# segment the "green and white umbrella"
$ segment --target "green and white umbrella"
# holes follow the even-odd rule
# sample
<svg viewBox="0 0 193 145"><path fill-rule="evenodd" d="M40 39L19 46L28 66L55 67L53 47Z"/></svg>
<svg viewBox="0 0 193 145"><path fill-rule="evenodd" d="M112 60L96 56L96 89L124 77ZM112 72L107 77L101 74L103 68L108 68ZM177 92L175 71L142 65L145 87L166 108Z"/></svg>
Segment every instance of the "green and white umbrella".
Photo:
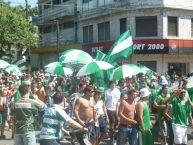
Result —
<svg viewBox="0 0 193 145"><path fill-rule="evenodd" d="M90 63L85 65L78 71L77 75L78 77L87 75L95 73L102 70L107 70L114 67L114 66L104 61L94 61Z"/></svg>
<svg viewBox="0 0 193 145"><path fill-rule="evenodd" d="M10 64L7 62L3 60L0 60L0 68L5 68L9 66Z"/></svg>
<svg viewBox="0 0 193 145"><path fill-rule="evenodd" d="M9 65L6 69L5 67L5 71L11 74L19 75L23 75L22 74L18 66L14 65Z"/></svg>
<svg viewBox="0 0 193 145"><path fill-rule="evenodd" d="M45 67L45 72L52 73L50 74L62 75L66 75L64 76L71 75L73 73L72 69L65 67L64 68L61 62L54 62L52 63L51 63L45 66L44 69Z"/></svg>
<svg viewBox="0 0 193 145"><path fill-rule="evenodd" d="M151 77L154 73L154 71L145 66L141 64L138 64L138 66L143 70L141 71L149 77Z"/></svg>
<svg viewBox="0 0 193 145"><path fill-rule="evenodd" d="M87 64L93 61L93 58L87 53L81 50L77 49L69 49L71 50L64 51L61 55L59 59L62 63L69 64Z"/></svg>
<svg viewBox="0 0 193 145"><path fill-rule="evenodd" d="M110 76L110 80L119 80L123 78L129 77L133 77L131 76L136 75L142 72L142 70L137 66L133 64L125 64L121 66L120 66L113 70L112 74Z"/></svg>

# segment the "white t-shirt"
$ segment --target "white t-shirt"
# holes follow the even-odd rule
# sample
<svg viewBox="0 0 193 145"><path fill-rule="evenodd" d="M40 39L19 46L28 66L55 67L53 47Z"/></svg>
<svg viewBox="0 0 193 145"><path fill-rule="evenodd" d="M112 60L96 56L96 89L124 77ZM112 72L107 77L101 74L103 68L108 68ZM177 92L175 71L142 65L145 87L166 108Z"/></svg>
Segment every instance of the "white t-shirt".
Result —
<svg viewBox="0 0 193 145"><path fill-rule="evenodd" d="M110 88L105 92L106 107L106 108L111 111L116 111L116 105L117 103L120 99L120 92L118 88L114 88L112 91Z"/></svg>

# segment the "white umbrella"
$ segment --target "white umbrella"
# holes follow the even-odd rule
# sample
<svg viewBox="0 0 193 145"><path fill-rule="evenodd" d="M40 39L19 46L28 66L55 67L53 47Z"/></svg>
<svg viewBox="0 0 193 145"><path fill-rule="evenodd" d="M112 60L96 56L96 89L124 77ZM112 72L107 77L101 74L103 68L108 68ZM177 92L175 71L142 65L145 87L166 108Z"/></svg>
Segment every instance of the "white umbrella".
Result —
<svg viewBox="0 0 193 145"><path fill-rule="evenodd" d="M77 76L83 76L95 73L102 70L107 70L114 67L114 66L104 61L94 61L90 63L85 65L78 71Z"/></svg>
<svg viewBox="0 0 193 145"><path fill-rule="evenodd" d="M45 66L45 72L52 73L50 74L62 75L66 75L64 76L71 75L73 73L72 69L65 67L64 68L61 62L54 62L52 63L51 63Z"/></svg>
<svg viewBox="0 0 193 145"><path fill-rule="evenodd" d="M5 61L0 59L0 68L5 68L9 66L10 64L9 63Z"/></svg>
<svg viewBox="0 0 193 145"><path fill-rule="evenodd" d="M9 73L17 75L21 75L22 74L18 66L14 65L9 65L6 69L5 67L5 71L7 71Z"/></svg>

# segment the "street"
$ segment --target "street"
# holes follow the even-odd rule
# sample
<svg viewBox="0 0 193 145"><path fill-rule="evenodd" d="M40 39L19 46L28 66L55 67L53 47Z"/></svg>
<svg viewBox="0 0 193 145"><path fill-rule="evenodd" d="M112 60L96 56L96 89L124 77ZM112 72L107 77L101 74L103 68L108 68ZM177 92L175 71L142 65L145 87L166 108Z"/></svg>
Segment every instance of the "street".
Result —
<svg viewBox="0 0 193 145"><path fill-rule="evenodd" d="M0 139L0 143L1 141L0 145L13 145L14 143L14 141L11 137L11 131L8 131L7 127L5 131L6 139ZM193 132L193 129L192 128L188 128L188 145L193 145L193 135L190 134ZM100 144L102 145L110 145L112 144L110 140L105 140L105 141ZM65 140L61 142L62 144L63 145L71 145L71 143L69 141ZM38 140L39 139L38 136L38 132L36 132L37 134L37 145L39 145ZM155 145L160 145L160 144L159 142L155 142ZM154 129L156 130L158 129ZM157 131L153 131L155 132ZM67 138L69 138L68 136Z"/></svg>

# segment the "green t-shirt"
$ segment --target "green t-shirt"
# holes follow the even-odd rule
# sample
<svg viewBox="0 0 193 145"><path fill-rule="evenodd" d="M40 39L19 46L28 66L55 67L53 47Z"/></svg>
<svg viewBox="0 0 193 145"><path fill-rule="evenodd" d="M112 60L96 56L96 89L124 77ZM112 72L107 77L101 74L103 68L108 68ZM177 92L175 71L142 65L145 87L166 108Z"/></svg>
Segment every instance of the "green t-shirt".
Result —
<svg viewBox="0 0 193 145"><path fill-rule="evenodd" d="M172 112L173 110L173 118L172 120L174 124L184 125L187 126L188 124L188 117L191 113L191 109L190 102L188 100L184 103L182 103L179 97L177 97L173 99L171 103L172 103L173 108Z"/></svg>
<svg viewBox="0 0 193 145"><path fill-rule="evenodd" d="M169 92L165 97L164 94L160 94L156 99L155 102L159 105L166 105L166 101L170 96ZM164 120L165 119L164 114L164 109L162 108L158 108L157 111L158 116L158 120Z"/></svg>
<svg viewBox="0 0 193 145"><path fill-rule="evenodd" d="M21 98L21 99L17 101L14 103L13 114L15 115L16 133L17 134L24 134L29 132L34 131L34 122L35 120L34 115L35 111L39 110L43 110L45 107L46 106L42 103L38 101L32 99L26 98Z"/></svg>

